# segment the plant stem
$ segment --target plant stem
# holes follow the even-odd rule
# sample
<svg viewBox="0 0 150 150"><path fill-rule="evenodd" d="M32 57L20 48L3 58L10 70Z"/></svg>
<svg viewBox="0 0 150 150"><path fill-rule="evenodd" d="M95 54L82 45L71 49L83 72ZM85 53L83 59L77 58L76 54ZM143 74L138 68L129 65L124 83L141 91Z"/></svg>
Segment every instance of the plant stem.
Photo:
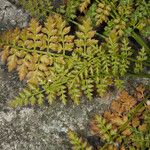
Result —
<svg viewBox="0 0 150 150"><path fill-rule="evenodd" d="M78 26L79 25L81 25L79 23L75 21L70 19L69 22L70 22Z"/></svg>
<svg viewBox="0 0 150 150"><path fill-rule="evenodd" d="M150 55L150 48L148 46L143 40L140 36L133 31L132 31L131 35L141 46L145 48L148 54Z"/></svg>
<svg viewBox="0 0 150 150"><path fill-rule="evenodd" d="M57 57L62 56L61 52L60 54L44 51L36 50L37 53L40 54L46 55L53 56ZM20 50L29 52L33 53L34 51L34 49L30 49L18 47L11 44L8 45L11 46L11 47L17 49L15 50L22 51ZM63 55L66 59L67 58L71 56Z"/></svg>
<svg viewBox="0 0 150 150"><path fill-rule="evenodd" d="M96 34L98 36L104 40L106 39L106 36L98 33L97 31Z"/></svg>

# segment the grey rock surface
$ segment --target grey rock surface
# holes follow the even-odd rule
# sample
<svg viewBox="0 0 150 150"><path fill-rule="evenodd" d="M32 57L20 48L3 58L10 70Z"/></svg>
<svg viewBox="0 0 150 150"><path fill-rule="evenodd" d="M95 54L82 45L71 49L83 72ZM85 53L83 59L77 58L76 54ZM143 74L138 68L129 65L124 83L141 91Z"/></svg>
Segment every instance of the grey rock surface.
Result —
<svg viewBox="0 0 150 150"><path fill-rule="evenodd" d="M101 113L108 108L111 101L115 96L115 94L109 94L104 98L95 98L92 102L88 101L84 98L82 98L81 105L77 106L73 106L72 102L70 102L65 106L58 101L50 106L44 106L40 108L36 107L37 108L28 108L30 107L13 109L7 106L7 102L13 98L22 89L24 85L19 81L17 75L14 73L8 73L4 66L0 64L0 149L3 150L71 150L70 144L68 141L66 133L70 129L74 130L86 137L90 136L89 127L89 119L96 113Z"/></svg>
<svg viewBox="0 0 150 150"><path fill-rule="evenodd" d="M26 26L28 23L29 19L29 15L27 13L23 12L23 10L19 8L18 8L13 4L11 3L7 0L0 0L0 29L3 30L4 30L15 27L16 26L21 27L21 28Z"/></svg>

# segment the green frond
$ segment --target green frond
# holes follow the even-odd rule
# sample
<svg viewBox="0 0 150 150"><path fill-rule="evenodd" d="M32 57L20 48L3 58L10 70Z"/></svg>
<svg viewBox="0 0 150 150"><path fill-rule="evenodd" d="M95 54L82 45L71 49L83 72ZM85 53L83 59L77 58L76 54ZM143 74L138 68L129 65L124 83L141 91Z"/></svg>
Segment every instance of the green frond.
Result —
<svg viewBox="0 0 150 150"><path fill-rule="evenodd" d="M115 34L120 37L122 37L125 32L127 29L127 25L126 21L120 19L120 17L117 18L116 16L116 18L108 21L108 26L105 27L105 31L104 34L107 35L113 34L111 35Z"/></svg>
<svg viewBox="0 0 150 150"><path fill-rule="evenodd" d="M110 55L111 63L112 73L114 76L118 76L119 72L120 59L119 58L119 47L116 37L109 37L108 42L108 50Z"/></svg>
<svg viewBox="0 0 150 150"><path fill-rule="evenodd" d="M120 72L120 75L123 76L126 74L128 67L129 69L130 62L128 58L130 58L130 57L132 54L131 47L129 47L129 42L127 38L123 38L121 47L120 58L120 64L119 68Z"/></svg>
<svg viewBox="0 0 150 150"><path fill-rule="evenodd" d="M73 35L69 35L70 29L70 27L67 27L67 24L65 20L63 20L63 18L59 15L55 15L54 17L56 21L56 26L58 30L58 45L57 49L58 53L63 52L64 56L65 55L65 51L72 51L74 46L73 39L74 41L74 37Z"/></svg>
<svg viewBox="0 0 150 150"><path fill-rule="evenodd" d="M76 35L78 39L75 40L76 49L74 50L76 51L84 57L84 55L87 56L85 55L91 56L93 52L92 50L94 46L98 43L98 42L99 41L93 38L96 32L93 30L92 29L92 23L90 19L91 18L87 18L87 19L83 21L82 25L79 25L79 27L78 25L79 31L76 32Z"/></svg>
<svg viewBox="0 0 150 150"><path fill-rule="evenodd" d="M73 39L74 41L74 36L70 35L69 36L70 28L71 27L67 27L67 23L64 21L60 15L55 14L55 15L49 17L46 21L44 25L45 26L40 25L38 21L36 19L32 19L28 27L20 31L17 27L11 36L9 32L5 38L6 38L5 43L3 46L3 50L1 54L1 57L3 62L7 62L9 72L15 69L17 69L20 79L21 80L27 78L27 82L30 83L35 84L35 85L39 84L39 80L49 78L52 72L51 67L55 61L64 64L64 60L62 59L62 55L65 55L66 50L67 51L72 51L74 46ZM57 53L61 53L60 56L55 54L55 50Z"/></svg>
<svg viewBox="0 0 150 150"><path fill-rule="evenodd" d="M29 105L33 106L37 104L37 105L41 106L43 103L43 95L39 88L32 85L29 85L29 87L24 89L21 93L18 94L20 95L13 100L9 102L9 104L11 107L15 107L15 108L19 106L19 107L24 106L29 106Z"/></svg>
<svg viewBox="0 0 150 150"><path fill-rule="evenodd" d="M134 11L131 15L131 21L130 23L131 25L139 28L139 30L143 28L139 27L142 25L144 27L147 21L146 21L147 19L145 18L149 18L150 13L149 9L150 7L150 3L145 1L138 1L140 2L135 2L137 3L136 6L135 10Z"/></svg>
<svg viewBox="0 0 150 150"><path fill-rule="evenodd" d="M119 1L118 0L110 1L107 0L103 1L78 0L62 1L64 2L56 1L59 5L53 9L52 13L50 13L51 7L51 1L47 0L42 1L32 0L34 1L28 0L29 4L23 0L19 1L24 4L25 7L31 7L31 12L41 20L32 19L27 27L23 29L17 29L5 32L1 35L2 39L0 40L1 56L2 62L7 64L9 71L17 70L20 80L26 79L28 84L32 84L37 86L42 91L42 95L39 94L31 98L27 97L27 99L32 99L32 104L43 105L44 95L49 104L53 103L56 99L58 97L63 104L66 104L69 97L75 104L79 104L81 96L84 95L90 100L94 97L93 93L95 92L100 96L104 96L110 86L114 86L120 89L123 87L123 78L133 73L131 69L135 65L134 72L137 75L145 66L149 66L148 58L149 54L149 47L144 42L141 37L142 33L149 25L149 2L136 0L134 4L132 0L127 1L123 0ZM130 39L131 36L133 38L143 47L138 54L134 50L134 44ZM44 16L48 16L44 18L45 22L40 22ZM141 36L136 35L137 28ZM31 104L26 102L25 104Z"/></svg>
<svg viewBox="0 0 150 150"><path fill-rule="evenodd" d="M66 94L67 90L66 86L62 85L58 87L60 88L58 89L60 89L58 93L58 95L60 98L60 99L65 106L67 102L67 98Z"/></svg>
<svg viewBox="0 0 150 150"><path fill-rule="evenodd" d="M70 142L73 146L72 145L72 150L92 150L93 149L91 145L90 147L89 144L81 138L78 137L76 133L70 130L69 132L68 130L68 137L70 141Z"/></svg>
<svg viewBox="0 0 150 150"><path fill-rule="evenodd" d="M150 36L150 20L146 25L141 31L141 34L145 37L146 37Z"/></svg>
<svg viewBox="0 0 150 150"><path fill-rule="evenodd" d="M95 82L91 79L88 79L84 80L84 78L81 82L81 86L82 90L88 99L91 100L93 98L93 94L91 93L94 91L93 87L94 87L93 83Z"/></svg>
<svg viewBox="0 0 150 150"><path fill-rule="evenodd" d="M69 73L68 74L68 81L67 83L70 97L71 97L75 104L79 104L80 100L81 95L82 97L81 88L81 82L79 81L83 80L84 76L83 78L84 75L83 75L85 71L88 67L86 63L85 62L81 63L83 62L73 62L74 65L71 72Z"/></svg>
<svg viewBox="0 0 150 150"><path fill-rule="evenodd" d="M95 21L96 19L96 26L98 26L103 22L107 22L108 20L109 14L110 16L111 6L106 4L105 1L102 1L98 3L98 6L96 10Z"/></svg>
<svg viewBox="0 0 150 150"><path fill-rule="evenodd" d="M57 86L53 86L53 83L52 85L51 81L46 82L48 81L42 81L41 85L43 89L43 90L47 96L46 97L48 103L51 104L55 101L57 94Z"/></svg>
<svg viewBox="0 0 150 150"><path fill-rule="evenodd" d="M116 131L112 129L112 125L110 123L106 123L106 120L100 116L96 115L95 118L97 128L98 126L99 133L102 138L108 142L111 142L113 136L117 134L117 132Z"/></svg>
<svg viewBox="0 0 150 150"><path fill-rule="evenodd" d="M78 83L74 83L73 87L70 88L69 84L68 87L69 92L68 92L70 96L74 103L74 104L79 105L80 103L80 99L82 95L80 88L80 84Z"/></svg>
<svg viewBox="0 0 150 150"><path fill-rule="evenodd" d="M79 4L80 0L69 0L67 3L66 9L64 11L66 12L64 14L66 19L69 21L72 19L73 20L78 16L76 15L80 2Z"/></svg>
<svg viewBox="0 0 150 150"><path fill-rule="evenodd" d="M98 95L102 97L103 96L105 96L103 95L107 92L108 86L112 83L109 82L110 78L108 75L108 77L106 76L102 77L96 77L95 79L97 91Z"/></svg>
<svg viewBox="0 0 150 150"><path fill-rule="evenodd" d="M94 27L96 23L96 21L98 19L95 18L96 14L96 11L98 3L96 2L94 2L89 8L86 13L85 17L90 18L91 18L92 24Z"/></svg>
<svg viewBox="0 0 150 150"><path fill-rule="evenodd" d="M137 57L135 58L137 58L137 62L135 64L134 72L137 73L141 72L143 69L143 67L142 62L146 60L147 60L146 52L144 46L138 53Z"/></svg>
<svg viewBox="0 0 150 150"><path fill-rule="evenodd" d="M52 12L53 7L51 3L52 3L52 0L20 0L18 1L21 6L27 11L29 12L31 16L38 18L44 18Z"/></svg>
<svg viewBox="0 0 150 150"><path fill-rule="evenodd" d="M117 89L122 90L123 90L124 86L124 81L118 78L117 77L114 81L114 85L115 85Z"/></svg>
<svg viewBox="0 0 150 150"><path fill-rule="evenodd" d="M96 74L101 73L107 75L111 74L110 73L110 69L109 69L111 65L111 62L109 53L107 51L105 46L100 46L98 49L98 54L97 54L99 59L94 61L99 61L99 64L95 62L94 64L97 65L101 66L100 67L100 72L97 70L98 71L94 70L98 73ZM97 66L96 68L98 68Z"/></svg>
<svg viewBox="0 0 150 150"><path fill-rule="evenodd" d="M80 12L84 12L84 14L88 6L91 2L91 0L79 0L81 1L79 7Z"/></svg>
<svg viewBox="0 0 150 150"><path fill-rule="evenodd" d="M126 1L122 0L120 2L119 0L118 9L118 13L121 17L122 18L126 18L126 19L130 16L128 15L132 15L134 8L133 10L134 4L133 0Z"/></svg>

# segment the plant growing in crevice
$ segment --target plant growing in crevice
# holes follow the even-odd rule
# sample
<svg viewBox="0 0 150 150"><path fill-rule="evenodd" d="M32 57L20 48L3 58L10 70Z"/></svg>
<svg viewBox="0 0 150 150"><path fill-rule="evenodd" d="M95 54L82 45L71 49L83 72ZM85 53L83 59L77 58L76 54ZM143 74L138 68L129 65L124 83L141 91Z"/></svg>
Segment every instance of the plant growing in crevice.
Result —
<svg viewBox="0 0 150 150"><path fill-rule="evenodd" d="M68 133L68 138L69 136L72 145L75 145L71 148L74 150L92 150L92 149L91 145L90 147L88 143L81 138L78 137L77 134L70 130Z"/></svg>
<svg viewBox="0 0 150 150"><path fill-rule="evenodd" d="M113 101L110 110L104 112L103 116L96 115L95 117L90 124L92 133L93 134L100 137L100 138L104 143L104 145L95 147L91 145L91 149L93 150L97 149L102 150L113 150L117 149L122 150L135 150L146 149L150 147L149 141L150 139L150 121L149 123L150 117L150 108L148 103L149 101L149 95L145 98L143 95L144 90L142 86L139 86L135 92L136 93L136 97L131 96L125 91L123 91L120 95L118 99ZM68 136L71 143L75 148L78 145L79 148L82 144L84 144L86 140L85 139L83 143L81 139L80 142L74 139L80 139L74 131L73 130L71 134L76 135L76 138L71 138L70 133L71 132L68 132Z"/></svg>

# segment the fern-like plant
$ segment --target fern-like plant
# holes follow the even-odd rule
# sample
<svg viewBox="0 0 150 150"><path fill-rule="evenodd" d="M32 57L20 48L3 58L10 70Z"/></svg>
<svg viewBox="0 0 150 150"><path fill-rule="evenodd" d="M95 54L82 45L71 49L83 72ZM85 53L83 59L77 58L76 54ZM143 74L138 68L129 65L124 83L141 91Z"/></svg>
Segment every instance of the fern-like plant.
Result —
<svg viewBox="0 0 150 150"><path fill-rule="evenodd" d="M83 94L90 100L93 98L93 92L96 91L97 95L102 96L105 94L110 85L114 85L119 89L123 88L123 78L128 75L133 75L138 76L142 71L145 66L150 66L149 61L149 48L147 45L135 31L138 29L141 34L146 29L149 24L149 2L136 0L135 3L131 0L131 1L106 0L102 1L78 0L63 1L58 8L53 9L50 7L51 1L35 1L28 0L28 4L24 0L20 0L20 4L29 9L34 13L33 16L38 16L37 18L44 16L46 19L44 23L40 23L35 19L31 19L29 26L23 29L15 29L2 34L1 48L2 48L1 56L2 62L7 63L8 71L17 70L19 75L20 80L27 79L27 83L37 86L38 91L34 93L34 89L29 87L28 91L33 93L28 97L23 91L22 95L24 95L29 102L25 104L31 104L29 99L32 97L37 98L39 93L42 95L39 97L47 97L48 102L52 103L58 96L65 105L67 101L67 97L71 97L75 104L79 104L80 98ZM135 49L132 45L130 37L134 38L142 47ZM24 98L19 96L19 98L22 102ZM19 105L17 100L15 106ZM46 18L49 13L50 15Z"/></svg>
<svg viewBox="0 0 150 150"><path fill-rule="evenodd" d="M149 133L150 126L149 122L150 118L150 112L149 105L146 104L147 99L150 95L145 99L143 99L143 94L144 89L139 86L135 92L137 96L138 97L133 97L129 95L126 91L123 91L120 95L119 99L113 101L111 107L109 111L104 112L103 116L96 115L94 119L91 123L91 130L93 135L99 136L101 140L105 143L103 146L97 145L98 146L94 148L96 149L103 150L117 150L115 149L122 150L140 150L149 149L149 147L150 131ZM73 131L70 132L72 133L68 132L70 143L75 146L79 147L83 145L88 142L82 141L82 138L76 136L78 135ZM136 99L141 97L142 101L138 104L136 104Z"/></svg>
<svg viewBox="0 0 150 150"><path fill-rule="evenodd" d="M96 37L96 32L92 26L92 22L90 18L86 18L82 22L82 24L78 24L78 29L75 35L71 35L71 28L60 14L53 14L46 19L44 25L41 25L36 19L32 19L28 27L21 30L17 28L13 31L15 32L9 31L3 34L1 58L3 62L7 64L9 72L15 69L18 71L20 80L27 79L28 83L38 87L36 88L28 88L10 104L15 106L38 104L43 104L44 100L40 100L46 96L47 100L50 104L58 97L66 105L68 95L73 100L75 104L79 104L80 98L83 93L90 101L93 97L93 93L95 89L99 96L103 96L110 85L115 85L119 88L122 87L123 82L121 79L128 73L128 69L132 60L132 50L129 44L128 38L122 37L122 43L116 34L112 35L101 44L99 44L99 41ZM137 69L138 67L140 72L142 67L142 62L146 60L146 54L143 48L137 57L139 59L135 63ZM34 100L34 103L31 102L31 96ZM20 99L21 103L18 103Z"/></svg>
<svg viewBox="0 0 150 150"><path fill-rule="evenodd" d="M18 4L22 6L32 17L34 17L42 19L42 18L45 19L45 17L51 13L53 9L52 2L52 0L18 0Z"/></svg>
<svg viewBox="0 0 150 150"><path fill-rule="evenodd" d="M68 134L68 136L72 145L73 145L72 149L75 150L92 150L93 148L91 146L90 147L88 143L81 138L79 138L75 132L71 131L69 131Z"/></svg>

